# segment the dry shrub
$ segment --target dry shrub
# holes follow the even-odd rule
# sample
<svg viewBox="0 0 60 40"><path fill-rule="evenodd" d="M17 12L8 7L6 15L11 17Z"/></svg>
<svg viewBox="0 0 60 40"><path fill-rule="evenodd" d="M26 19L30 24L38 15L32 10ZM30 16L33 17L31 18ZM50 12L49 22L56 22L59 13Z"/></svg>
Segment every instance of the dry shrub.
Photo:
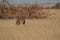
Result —
<svg viewBox="0 0 60 40"><path fill-rule="evenodd" d="M18 17L24 16L26 18L32 18L37 17L38 19L38 15L36 16L34 15L39 14L36 12L44 10L43 9L40 5L36 4L31 4L33 5L25 6L20 6L22 5L15 7L10 5L10 6L5 9L7 9L4 13L3 15L7 16L8 14L9 17L14 16L14 17L17 16L15 17L20 16ZM43 13L39 13L42 14L43 14ZM7 11L9 12L6 12ZM44 14L45 14L46 13L44 13ZM40 16L41 16L41 15L40 14Z"/></svg>

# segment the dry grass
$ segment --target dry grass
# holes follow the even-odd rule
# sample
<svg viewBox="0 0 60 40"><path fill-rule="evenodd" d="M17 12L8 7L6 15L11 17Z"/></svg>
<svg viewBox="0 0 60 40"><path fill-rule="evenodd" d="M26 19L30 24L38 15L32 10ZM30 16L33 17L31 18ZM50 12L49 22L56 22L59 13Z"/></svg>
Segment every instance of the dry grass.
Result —
<svg viewBox="0 0 60 40"><path fill-rule="evenodd" d="M26 24L22 25L21 23L18 27L18 25L15 25L16 20L15 19L11 20L0 20L0 40L60 40L60 10L52 9L46 9L49 10L49 13L57 13L51 16L48 17L50 18L44 19L36 19L32 20L26 19ZM47 10L45 9L44 9L45 11Z"/></svg>

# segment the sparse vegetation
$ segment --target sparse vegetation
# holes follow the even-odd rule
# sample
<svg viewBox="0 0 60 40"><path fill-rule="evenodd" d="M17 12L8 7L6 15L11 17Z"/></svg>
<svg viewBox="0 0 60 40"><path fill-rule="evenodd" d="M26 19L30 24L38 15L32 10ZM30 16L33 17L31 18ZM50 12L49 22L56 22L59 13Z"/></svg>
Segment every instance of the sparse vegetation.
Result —
<svg viewBox="0 0 60 40"><path fill-rule="evenodd" d="M51 8L60 9L60 3L57 3L56 6L54 6Z"/></svg>

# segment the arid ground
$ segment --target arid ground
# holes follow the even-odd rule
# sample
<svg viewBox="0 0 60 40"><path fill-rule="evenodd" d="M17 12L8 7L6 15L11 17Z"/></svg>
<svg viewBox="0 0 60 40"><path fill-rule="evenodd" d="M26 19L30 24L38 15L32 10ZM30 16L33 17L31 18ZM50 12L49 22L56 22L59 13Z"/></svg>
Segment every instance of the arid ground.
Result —
<svg viewBox="0 0 60 40"><path fill-rule="evenodd" d="M37 19L29 20L31 19L26 19L26 24L22 24L18 25L15 24L16 20L15 19L7 20L1 20L0 18L0 40L60 40L60 9L46 9L49 10L49 13L53 13L55 14L50 16L46 19Z"/></svg>

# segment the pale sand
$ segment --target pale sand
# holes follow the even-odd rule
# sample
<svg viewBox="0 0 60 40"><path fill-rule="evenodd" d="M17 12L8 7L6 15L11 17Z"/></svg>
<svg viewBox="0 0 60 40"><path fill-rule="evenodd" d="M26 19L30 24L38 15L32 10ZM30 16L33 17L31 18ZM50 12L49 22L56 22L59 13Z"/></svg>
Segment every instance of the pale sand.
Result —
<svg viewBox="0 0 60 40"><path fill-rule="evenodd" d="M60 10L58 10L50 9L49 11L53 12L51 13L55 13L57 14L53 15L47 19L42 19L36 20L38 19L34 20L26 20L26 24L22 25L22 24L18 26L18 25L15 24L16 20L15 19L11 20L0 20L0 40L60 40Z"/></svg>

